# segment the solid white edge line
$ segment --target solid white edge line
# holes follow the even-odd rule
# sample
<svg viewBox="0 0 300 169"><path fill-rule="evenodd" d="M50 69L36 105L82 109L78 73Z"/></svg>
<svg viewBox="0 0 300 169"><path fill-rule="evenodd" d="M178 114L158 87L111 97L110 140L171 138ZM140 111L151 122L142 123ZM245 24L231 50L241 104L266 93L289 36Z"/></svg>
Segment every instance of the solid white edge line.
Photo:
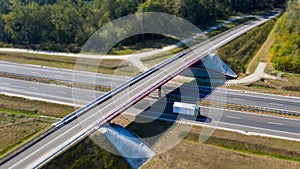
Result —
<svg viewBox="0 0 300 169"><path fill-rule="evenodd" d="M292 96L277 95L275 94L262 93L251 91L241 90L231 89L225 88L223 85L222 87L218 87L216 88L222 90L226 91L226 90L234 92L234 91L239 92L244 92L242 93L234 93L232 94L243 95L245 94L246 96L259 97L259 96L246 95L246 93L251 94L264 95L266 95L262 97L265 98L267 98L277 100L292 98L290 99L297 99L292 101L295 102L300 102L300 97ZM282 97L281 99L273 98L274 97ZM273 96L271 97L264 97L266 96ZM285 101L289 101L291 100L287 100Z"/></svg>
<svg viewBox="0 0 300 169"><path fill-rule="evenodd" d="M53 103L63 105L71 106L80 107L84 105L78 105L73 103L69 103L65 102L52 100L48 99L44 99L36 97L28 96L19 94L15 94L6 92L0 92L0 94L2 94L8 96L14 97L27 98L25 99L40 101Z"/></svg>
<svg viewBox="0 0 300 169"><path fill-rule="evenodd" d="M171 122L176 122L185 124L211 128L218 129L235 132L240 133L246 135L250 135L266 137L281 139L293 141L299 141L300 143L300 139L288 137L272 135L270 134L266 134L255 132L251 132L247 131L247 132L243 130L233 129L225 127L221 127L217 126L218 124L216 126L208 125L206 124L193 121L178 121L171 119L164 118L160 118L158 119L163 120ZM231 124L229 123L220 122L218 123L223 123L229 125L244 127L246 127L263 130L271 131L276 132L280 132L288 134L293 134L300 135L300 134L296 133L285 132L276 130L267 129L263 128L259 128L248 126ZM127 112L124 112L124 114L133 116L137 116ZM147 118L152 118L152 116L146 115L140 115Z"/></svg>
<svg viewBox="0 0 300 169"><path fill-rule="evenodd" d="M212 109L222 110L227 111L246 114L251 114L259 116L269 117L274 118L286 119L287 120L300 121L300 119L293 118L289 118L277 116L268 115L256 113L255 112L251 113L239 111L232 110L226 109L212 107L202 106L200 107L201 110L201 107L203 108Z"/></svg>
<svg viewBox="0 0 300 169"><path fill-rule="evenodd" d="M284 104L274 103L269 103L269 104L277 106L282 106Z"/></svg>
<svg viewBox="0 0 300 169"><path fill-rule="evenodd" d="M278 125L282 126L283 124L282 123L272 122L268 122L268 124Z"/></svg>
<svg viewBox="0 0 300 169"><path fill-rule="evenodd" d="M238 119L238 120L242 118L231 116L225 116L228 118L234 119Z"/></svg>

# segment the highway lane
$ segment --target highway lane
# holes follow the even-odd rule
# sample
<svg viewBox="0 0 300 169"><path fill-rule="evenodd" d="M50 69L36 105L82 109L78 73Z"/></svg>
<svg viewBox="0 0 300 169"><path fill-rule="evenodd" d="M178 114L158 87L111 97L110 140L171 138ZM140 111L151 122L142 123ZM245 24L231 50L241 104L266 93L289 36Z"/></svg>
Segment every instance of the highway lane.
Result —
<svg viewBox="0 0 300 169"><path fill-rule="evenodd" d="M82 106L88 103L103 94L103 92L97 92L95 91L82 89L66 87L62 86L45 84L14 79L2 78L0 76L0 92L2 93L14 95L32 99L35 100L48 101L50 102L81 107ZM80 98L76 97L76 102L74 102L73 93L74 92L76 92L79 96L80 94Z"/></svg>
<svg viewBox="0 0 300 169"><path fill-rule="evenodd" d="M258 115L227 110L225 110L223 115L221 123L214 124L220 127L258 133L263 134L275 135L276 134L283 137L293 138L291 133L298 133L294 131L300 131L299 128L300 124L293 121L295 120L289 119L279 118L271 116ZM53 85L49 85L10 79L2 78L0 86L0 91L3 92L13 93L26 96L41 98L46 100L59 101L67 103L73 104L72 92L71 88ZM160 101L160 104L155 104L157 101L157 99L152 97L144 99L133 107L126 111L126 115L128 113L136 115L146 109L150 106L150 111L156 113L161 113L162 108L166 105L171 106L170 104L162 103L164 101ZM82 105L87 103L104 93L86 90L78 89L83 91L82 93L88 93L88 97L84 97L85 95L81 98ZM173 119L177 117L173 115L170 115L171 109L166 107L168 114L162 116L162 118L166 118ZM208 109L209 108L201 109L201 114L207 115ZM209 118L213 118L214 114L210 113L208 116ZM189 88L189 85L182 85L186 88ZM30 88L22 86L33 86ZM172 92L171 90L169 91L165 90L165 92ZM286 121L291 121L295 123L292 123ZM170 89L170 86L165 88ZM224 89L217 89L222 91ZM6 88L4 84L7 84ZM264 117L263 119L260 117Z"/></svg>
<svg viewBox="0 0 300 169"><path fill-rule="evenodd" d="M192 53L178 59L163 67L162 71L158 70L142 79L137 83L128 86L128 90L124 90L102 103L81 115L78 119L80 123L76 120L72 121L69 123L58 129L58 131L50 134L41 141L30 147L18 155L3 164L3 168L32 168L38 166L48 160L60 151L75 141L85 133L92 129L98 121L98 119L111 119L128 108L133 104L141 99L157 87L163 84L181 71L202 58ZM215 45L217 46L227 42L245 32L253 27L260 25L264 21L253 21L251 25L245 25L223 35L213 40ZM211 46L206 44L197 49L198 54L204 54L211 50ZM102 123L107 121L99 121Z"/></svg>
<svg viewBox="0 0 300 169"><path fill-rule="evenodd" d="M229 103L245 105L264 108L278 110L294 112L300 113L300 98L293 97L289 97L276 95L272 95L260 93L233 90L221 88L217 88L213 89L199 86L199 94L202 100L203 99L210 100L212 101L225 103ZM185 92L195 92L193 85L185 84L180 87L183 88ZM169 91L173 89L168 89L168 86L165 86L166 90ZM173 92L174 94L179 93L179 89L178 91ZM224 100L224 95L226 95L226 97Z"/></svg>
<svg viewBox="0 0 300 169"><path fill-rule="evenodd" d="M0 72L12 73L17 74L30 76L46 78L67 81L72 81L80 83L96 84L100 84L106 86L116 87L125 82L131 79L131 77L120 76L101 74L89 72L81 72L73 70L63 69L53 68L41 66L32 65L26 64L22 64L4 61L0 61ZM76 73L76 79L73 78L75 73Z"/></svg>
<svg viewBox="0 0 300 169"><path fill-rule="evenodd" d="M20 95L26 97L31 97L34 99L43 99L48 100L52 102L65 104L72 105L76 103L76 106L82 106L88 103L103 94L103 92L73 88L66 87L55 85L51 85L45 84L12 79L4 78L0 78L0 92L3 92ZM217 88L213 90L211 88L198 86L201 99L205 99L218 102L222 102L246 105L253 106L257 106L277 110L281 110L295 112L300 112L300 98L280 96L278 95L271 95L259 93L233 90L229 89ZM173 90L178 87L185 92L187 96L193 96L192 93L194 93L197 87L195 85L187 84L183 84L179 86L173 83L168 83L162 87L163 94L169 94L175 96L180 96L179 90ZM224 100L224 95L227 97ZM200 98L194 98L196 100ZM76 102L74 102L75 98Z"/></svg>
<svg viewBox="0 0 300 169"><path fill-rule="evenodd" d="M89 73L91 72L80 73L79 76L84 76L81 78L73 80L73 71L65 69L50 68L46 67L36 66L26 64L22 64L0 61L0 72L4 72L21 74L31 76L35 76L49 78L53 78L61 80L81 82L87 83L91 83L94 81L90 78L95 78L95 84L116 87L120 85L126 81L130 79L130 77L115 76L111 75ZM228 94L228 102L234 103L245 104L249 103L245 97L247 97L261 100L252 105L259 105L265 107L274 109L279 108L283 105L290 104L287 102L300 102L300 98L296 98L276 95L269 95L260 93L240 91L225 89L218 88L214 89L214 93L224 93ZM199 86L200 94L209 91L210 93L211 89L204 87ZM289 105L287 110L296 111L300 109L294 108L289 109ZM171 89L175 85L169 84ZM220 101L219 99L214 101ZM273 101L277 99L279 101ZM264 104L265 101L268 104ZM184 85L187 87L189 85Z"/></svg>
<svg viewBox="0 0 300 169"><path fill-rule="evenodd" d="M201 116L196 119L189 117L179 117L185 119L192 123L200 125L209 126L219 128L231 129L241 131L247 133L255 133L259 135L263 135L277 137L284 137L292 140L295 139L300 141L300 119L295 119L273 116L258 114L245 113L237 111L206 107L201 107ZM153 117L158 117L162 119L174 120L180 121L178 116L172 113L172 103L168 103L166 108L164 112L161 111L161 105L165 105L164 101L159 101L151 105L151 109L140 113L138 116L154 119ZM134 107L144 107L143 104L148 104L145 102L141 102ZM136 112L126 111L127 114L135 116Z"/></svg>

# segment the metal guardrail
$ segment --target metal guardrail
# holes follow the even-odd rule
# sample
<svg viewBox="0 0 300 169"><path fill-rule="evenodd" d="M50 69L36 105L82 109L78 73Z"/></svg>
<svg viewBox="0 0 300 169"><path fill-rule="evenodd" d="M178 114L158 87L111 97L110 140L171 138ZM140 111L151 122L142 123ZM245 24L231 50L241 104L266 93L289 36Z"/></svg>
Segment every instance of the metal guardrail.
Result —
<svg viewBox="0 0 300 169"><path fill-rule="evenodd" d="M33 145L45 137L54 132L59 128L65 124L63 122L68 123L75 119L86 112L90 110L95 106L101 104L112 96L119 93L120 92L127 87L136 83L145 77L161 68L162 67L172 62L182 55L179 56L178 54L154 66L150 69L147 71L143 73L124 83L118 87L103 95L87 105L77 110L63 118L63 119L54 126L52 126L48 129L42 133L41 133L22 145L4 156L0 159L0 165L1 165L7 161Z"/></svg>

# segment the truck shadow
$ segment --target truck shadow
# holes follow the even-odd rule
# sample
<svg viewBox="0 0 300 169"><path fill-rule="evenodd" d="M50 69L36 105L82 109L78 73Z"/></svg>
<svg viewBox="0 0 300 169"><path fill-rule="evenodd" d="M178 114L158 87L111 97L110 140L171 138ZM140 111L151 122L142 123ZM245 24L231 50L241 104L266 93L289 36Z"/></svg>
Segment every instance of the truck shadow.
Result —
<svg viewBox="0 0 300 169"><path fill-rule="evenodd" d="M198 87L196 91L187 84L184 84L177 88L166 94L164 98L158 99L150 106L143 110L142 112L135 116L135 120L126 127L127 129L139 137L151 147L153 145L159 140L163 134L174 126L176 126L178 121L186 121L194 123L198 123L198 122L203 124L210 123L214 120L201 112L201 106L200 109L200 113L197 117L191 116L186 115L186 116L175 114L173 112L173 104L175 101L179 102L183 102L196 103L194 102L205 98L215 90L212 88L205 87L205 91ZM185 92L187 91L192 93L194 92L198 92L198 98L186 98L182 96L180 88L186 88ZM143 104L144 99L135 105L135 108L138 108L140 104Z"/></svg>

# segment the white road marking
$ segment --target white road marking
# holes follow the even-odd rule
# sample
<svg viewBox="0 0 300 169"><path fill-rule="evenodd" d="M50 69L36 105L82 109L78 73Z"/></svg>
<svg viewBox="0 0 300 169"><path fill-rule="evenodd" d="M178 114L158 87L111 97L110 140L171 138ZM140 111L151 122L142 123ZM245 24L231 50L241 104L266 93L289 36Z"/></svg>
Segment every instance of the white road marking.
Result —
<svg viewBox="0 0 300 169"><path fill-rule="evenodd" d="M10 83L2 82L1 81L0 85L5 85L3 86L10 85Z"/></svg>
<svg viewBox="0 0 300 169"><path fill-rule="evenodd" d="M226 116L227 118L236 119L241 119L238 117L230 116Z"/></svg>
<svg viewBox="0 0 300 169"><path fill-rule="evenodd" d="M276 103L269 103L269 104L278 106L282 106L282 104Z"/></svg>
<svg viewBox="0 0 300 169"><path fill-rule="evenodd" d="M64 78L64 76L60 75L54 75L55 77Z"/></svg>
<svg viewBox="0 0 300 169"><path fill-rule="evenodd" d="M245 99L236 98L232 98L232 99L241 101L245 101Z"/></svg>
<svg viewBox="0 0 300 169"><path fill-rule="evenodd" d="M300 121L300 119L292 118L287 118L278 116L274 116L270 115L260 114L252 113L252 115L259 116L267 117L271 118L275 118L288 120L293 121ZM206 108L219 110L223 110L226 111L224 110L231 112L241 113L245 114L249 114L249 113L241 111L234 110L230 110L222 108L209 107L205 106L201 106L202 108Z"/></svg>
<svg viewBox="0 0 300 169"><path fill-rule="evenodd" d="M98 96L94 95L87 94L84 96L91 97L96 97Z"/></svg>
<svg viewBox="0 0 300 169"><path fill-rule="evenodd" d="M56 92L66 94L66 92L65 91L57 90L56 91Z"/></svg>
<svg viewBox="0 0 300 169"><path fill-rule="evenodd" d="M284 124L280 123L272 122L268 122L268 124L278 125L282 126Z"/></svg>
<svg viewBox="0 0 300 169"><path fill-rule="evenodd" d="M40 88L36 87L31 86L31 87L28 88L34 89L38 89Z"/></svg>

